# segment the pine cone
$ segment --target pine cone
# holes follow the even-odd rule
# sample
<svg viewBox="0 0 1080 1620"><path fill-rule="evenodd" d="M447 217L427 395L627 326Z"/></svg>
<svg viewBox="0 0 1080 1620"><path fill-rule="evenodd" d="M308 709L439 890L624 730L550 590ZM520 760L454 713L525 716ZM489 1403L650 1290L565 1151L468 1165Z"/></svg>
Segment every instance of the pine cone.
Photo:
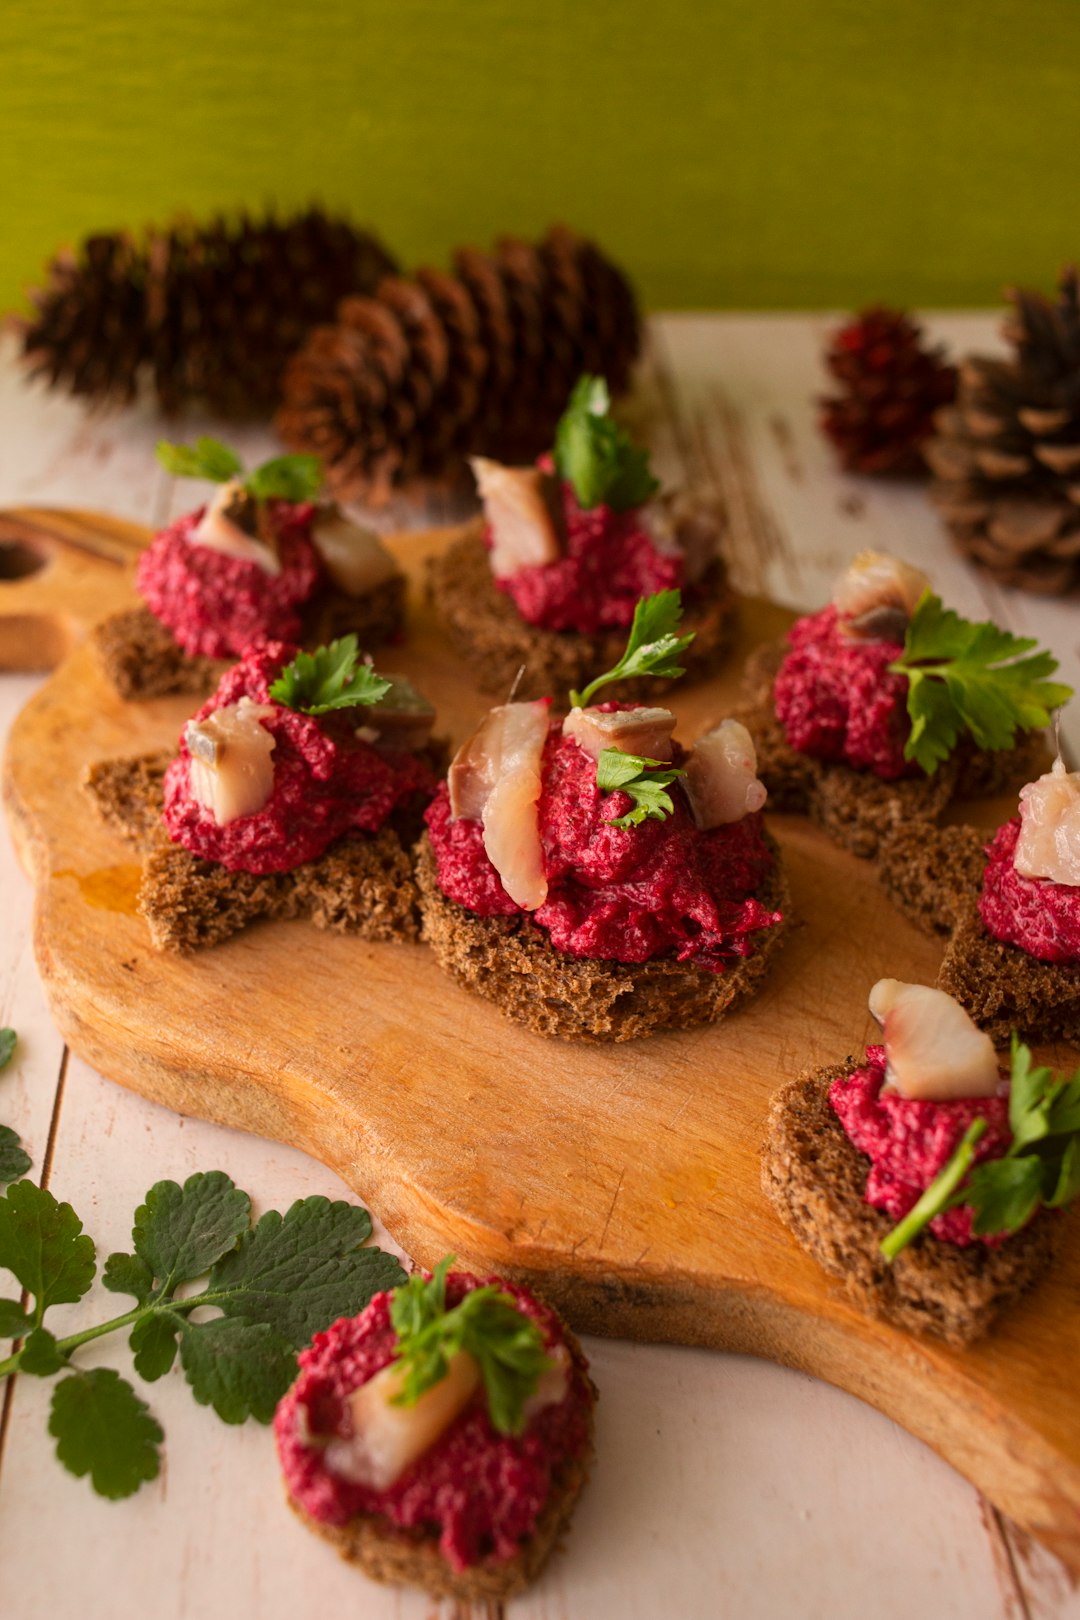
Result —
<svg viewBox="0 0 1080 1620"><path fill-rule="evenodd" d="M1056 304L1034 291L1010 290L1013 309L1003 325L1003 334L1017 351L1008 361L974 356L962 364L956 406L938 415L938 434L925 451L936 480L931 492L958 547L997 579L1036 593L1058 595L1080 587L1080 294L1075 266L1063 270Z"/></svg>
<svg viewBox="0 0 1080 1620"><path fill-rule="evenodd" d="M821 429L836 447L844 469L860 473L899 476L923 471L922 445L932 435L934 411L954 399L957 371L943 362L944 349L923 347L921 329L907 314L879 306L868 308L834 334L824 360L830 372L843 386L845 393L821 399Z"/></svg>
<svg viewBox="0 0 1080 1620"><path fill-rule="evenodd" d="M464 478L464 457L475 452L506 461L526 461L548 447L575 380L585 371L604 374L613 393L625 390L640 346L640 324L633 292L620 271L591 243L558 226L538 245L502 238L491 253L462 248L453 258L453 275L422 269L412 281L388 277L372 297L343 300L336 325L317 329L286 367L276 427L289 448L319 454L337 496L383 503L397 490L420 480L450 484Z"/></svg>
<svg viewBox="0 0 1080 1620"><path fill-rule="evenodd" d="M126 233L88 237L79 256L63 252L49 265L47 286L30 294L37 316L16 322L28 371L87 399L127 402L136 396L144 367L150 370L159 403L170 414L195 400L227 418L269 413L276 402L283 364L315 325L330 318L344 295L369 292L397 266L374 237L314 208L289 220L240 218L233 224L219 217L206 226L184 223L149 231L141 245Z"/></svg>

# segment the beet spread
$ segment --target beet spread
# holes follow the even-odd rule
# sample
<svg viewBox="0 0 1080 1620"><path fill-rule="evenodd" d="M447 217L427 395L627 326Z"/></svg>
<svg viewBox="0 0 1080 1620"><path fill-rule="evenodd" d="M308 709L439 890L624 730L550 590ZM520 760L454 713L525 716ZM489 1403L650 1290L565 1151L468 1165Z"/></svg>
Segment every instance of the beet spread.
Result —
<svg viewBox="0 0 1080 1620"><path fill-rule="evenodd" d="M135 582L150 609L189 655L216 658L238 657L258 641L295 639L301 626L297 608L312 596L322 576L319 561L309 536L314 507L309 503L293 504L277 501L270 503L270 520L274 529L281 573L270 575L258 564L191 541L190 536L201 520L205 509L199 508L160 532L140 558Z"/></svg>
<svg viewBox="0 0 1080 1620"><path fill-rule="evenodd" d="M907 706L908 681L905 676L890 673L887 666L903 654L902 642L859 640L842 632L835 606L830 604L818 613L798 620L787 635L790 645L773 685L776 711L789 745L801 753L867 770L885 780L920 774L919 766L905 760L903 750L911 729Z"/></svg>
<svg viewBox="0 0 1080 1620"><path fill-rule="evenodd" d="M315 718L275 704L273 714L261 723L275 737L273 794L262 810L219 826L210 811L190 795L190 755L184 738L164 780L164 821L171 838L192 853L234 870L260 874L289 870L322 854L334 840L348 833L376 833L393 811L417 794L429 795L435 786L435 775L423 760L409 753L384 753L354 734L366 721L362 705ZM216 693L193 717L198 721L246 696L261 704L271 702L268 687L298 650L291 645L273 642L253 651L223 676Z"/></svg>
<svg viewBox="0 0 1080 1620"><path fill-rule="evenodd" d="M692 960L696 966L720 973L730 959L754 954L753 934L782 920L752 897L774 864L758 813L708 831L696 828L680 787L672 786L673 815L626 829L603 825L632 809L631 797L621 791L605 794L596 785L596 761L555 726L549 735L543 754L539 828L549 897L530 917L549 934L552 945L571 956L638 964L673 950L678 960ZM481 916L526 915L505 891L484 849L480 821L451 820L448 791L443 783L426 814L442 889L450 898ZM685 756L676 744L675 765Z"/></svg>
<svg viewBox="0 0 1080 1620"><path fill-rule="evenodd" d="M525 567L494 583L511 597L520 615L531 624L553 631L575 631L592 635L605 628L630 626L638 600L664 589L681 587L685 570L681 556L660 552L640 522L640 507L618 513L604 504L588 510L579 506L572 483L563 480L561 490L567 535L567 554L551 563ZM551 471L550 458L542 458L540 464Z"/></svg>
<svg viewBox="0 0 1080 1620"><path fill-rule="evenodd" d="M866 1047L866 1062L850 1078L838 1077L829 1088L829 1099L850 1141L873 1161L865 1192L866 1201L896 1222L906 1216L952 1155L970 1123L979 1116L987 1120L988 1128L974 1149L975 1162L1002 1156L1010 1144L1007 1095L937 1102L906 1098L896 1092L882 1092L885 1079L885 1051L879 1044ZM977 1240L992 1245L1003 1242L1002 1235L978 1238L972 1231L972 1215L969 1207L960 1205L933 1218L928 1229L939 1238L965 1248Z"/></svg>
<svg viewBox="0 0 1080 1620"><path fill-rule="evenodd" d="M396 1346L388 1293L380 1293L355 1319L338 1321L299 1356L300 1377L278 1406L273 1427L289 1493L315 1521L339 1526L360 1514L379 1515L402 1530L438 1536L440 1551L457 1572L486 1558L511 1560L534 1530L559 1473L584 1454L588 1440L588 1411L594 1399L583 1356L572 1359L564 1400L535 1412L520 1437L498 1434L489 1421L483 1389L439 1438L394 1484L382 1492L349 1482L326 1468L323 1447L333 1437L348 1438L351 1432L347 1397L390 1362ZM521 1311L537 1323L549 1348L563 1342L557 1318L524 1290L497 1278L486 1278L513 1296ZM452 1306L483 1281L457 1272L447 1278L447 1303Z"/></svg>
<svg viewBox="0 0 1080 1620"><path fill-rule="evenodd" d="M1080 888L1047 879L1023 876L1014 868L1014 854L1021 826L1019 815L999 828L987 850L988 859L978 908L985 927L995 938L1018 947L1039 960L1054 962L1080 962Z"/></svg>

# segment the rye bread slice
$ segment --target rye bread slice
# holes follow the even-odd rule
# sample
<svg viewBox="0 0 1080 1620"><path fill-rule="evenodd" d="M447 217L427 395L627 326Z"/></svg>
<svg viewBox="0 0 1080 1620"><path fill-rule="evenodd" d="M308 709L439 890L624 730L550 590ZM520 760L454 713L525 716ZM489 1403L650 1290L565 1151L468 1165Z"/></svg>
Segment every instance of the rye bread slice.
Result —
<svg viewBox="0 0 1080 1620"><path fill-rule="evenodd" d="M1021 786L1045 769L1050 757L1043 732L1023 732L1011 750L985 751L964 740L935 774L886 782L870 773L803 755L789 745L775 711L772 683L785 649L782 643L759 648L748 661L744 677L745 702L733 712L755 739L759 778L767 785L772 809L807 814L839 845L860 858L878 859L884 839L900 828L933 828L952 801L994 794Z"/></svg>
<svg viewBox="0 0 1080 1620"><path fill-rule="evenodd" d="M567 692L617 664L625 649L627 632L624 627L591 635L569 631L550 631L529 624L520 617L510 597L494 584L480 528L457 540L429 564L429 592L454 649L468 665L482 691L504 697L525 668L515 695L522 700ZM717 557L710 562L699 584L684 593L683 632L694 631L695 639L681 660L687 682L704 677L722 663L732 646L737 618L737 598L729 585L724 561ZM641 679L617 683L607 690L623 702L651 697L672 686L672 681Z"/></svg>
<svg viewBox="0 0 1080 1620"><path fill-rule="evenodd" d="M187 655L168 628L145 606L109 616L93 629L93 642L106 677L122 699L132 702L173 695L209 696L232 661ZM333 587L322 587L303 608L300 642L312 649L347 633L355 632L363 650L373 650L396 638L403 627L406 583L399 573L363 597L353 597Z"/></svg>
<svg viewBox="0 0 1080 1620"><path fill-rule="evenodd" d="M307 916L319 928L353 934L367 941L415 941L419 935L418 895L409 854L418 814L414 807L405 807L374 835L358 835L338 841L318 859L283 873L257 875L235 871L193 855L168 839L161 822L163 776L172 754L158 753L92 765L83 782L103 819L113 830L146 851L138 905L157 949L184 953L218 944L253 921Z"/></svg>
<svg viewBox="0 0 1080 1620"><path fill-rule="evenodd" d="M757 898L769 909L784 912L784 922L763 932L753 956L734 960L719 974L668 957L637 964L571 957L553 948L547 935L526 916L480 918L445 895L439 885L434 851L426 833L416 848L416 874L422 918L421 940L430 945L438 962L461 986L494 1002L502 1012L539 1034L577 1040L625 1041L666 1029L682 1029L717 1021L753 992L775 955L790 920L790 897L778 847L768 840L776 861Z"/></svg>
<svg viewBox="0 0 1080 1620"><path fill-rule="evenodd" d="M969 1344L987 1331L998 1313L1039 1281L1053 1258L1057 1221L1044 1213L998 1247L975 1243L963 1249L923 1231L890 1265L878 1248L894 1222L866 1202L864 1192L871 1161L852 1144L827 1098L829 1086L836 1077L851 1075L859 1065L850 1058L844 1065L807 1072L782 1087L772 1098L761 1158L762 1189L778 1215L798 1241L845 1290L859 1307L908 1331L936 1335L956 1347Z"/></svg>
<svg viewBox="0 0 1080 1620"><path fill-rule="evenodd" d="M555 1472L546 1504L531 1535L512 1560L487 1559L460 1572L454 1570L440 1553L437 1533L407 1532L376 1515L359 1515L342 1526L327 1525L312 1518L287 1492L287 1503L306 1526L335 1547L342 1558L359 1565L368 1576L383 1583L415 1585L436 1598L453 1598L463 1602L499 1603L524 1590L538 1576L567 1531L576 1502L586 1482L594 1457L594 1404L590 1405L587 1415L588 1436L585 1451ZM576 1338L564 1324L563 1337L575 1360L582 1355Z"/></svg>

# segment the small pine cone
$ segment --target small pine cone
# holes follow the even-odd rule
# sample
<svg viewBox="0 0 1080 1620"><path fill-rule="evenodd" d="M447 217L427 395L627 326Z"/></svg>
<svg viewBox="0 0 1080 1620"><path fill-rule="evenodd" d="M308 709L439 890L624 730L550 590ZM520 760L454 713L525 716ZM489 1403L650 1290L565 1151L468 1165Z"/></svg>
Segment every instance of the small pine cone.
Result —
<svg viewBox="0 0 1080 1620"><path fill-rule="evenodd" d="M91 399L131 400L137 392L142 368L149 367L160 406L170 414L195 401L232 419L271 412L285 361L317 323L329 319L343 296L371 291L397 265L372 236L313 208L290 219L216 219L206 226L186 222L148 232L143 246L124 233L89 238L78 258L62 253L49 267L47 287L31 295L37 316L15 322L22 335L24 361L32 374Z"/></svg>
<svg viewBox="0 0 1080 1620"><path fill-rule="evenodd" d="M1015 353L1007 360L971 357L961 365L956 406L938 414L937 435L926 447L926 458L936 478L931 491L958 548L996 579L1038 594L1058 595L1080 589L1080 291L1075 267L1063 270L1057 303L1032 291L1012 290L1007 295L1013 306L1002 328Z"/></svg>
<svg viewBox="0 0 1080 1620"><path fill-rule="evenodd" d="M640 346L640 323L632 290L620 271L591 243L557 227L538 245L502 238L491 253L462 248L453 257L453 275L422 269L413 280L386 279L373 298L351 298L341 303L336 326L317 329L287 365L276 426L288 447L322 456L328 481L340 498L384 502L396 491L421 481L453 484L465 477L465 456L474 453L523 462L550 447L556 423L581 372L605 374L613 393L624 390Z"/></svg>
<svg viewBox="0 0 1080 1620"><path fill-rule="evenodd" d="M828 370L843 387L843 393L821 399L820 427L836 448L844 469L858 473L900 476L924 471L922 447L933 432L933 414L953 399L956 388L956 369L943 362L944 349L923 347L921 328L905 313L875 306L865 310L834 334L825 357Z"/></svg>

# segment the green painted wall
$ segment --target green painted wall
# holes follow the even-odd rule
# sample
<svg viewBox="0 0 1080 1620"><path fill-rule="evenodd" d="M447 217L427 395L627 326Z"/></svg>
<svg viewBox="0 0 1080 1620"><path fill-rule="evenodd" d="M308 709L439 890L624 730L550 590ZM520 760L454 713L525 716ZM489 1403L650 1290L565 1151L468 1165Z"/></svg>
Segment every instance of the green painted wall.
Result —
<svg viewBox="0 0 1080 1620"><path fill-rule="evenodd" d="M845 306L879 296L923 305L992 303L1011 280L1050 286L1061 261L1080 252L1080 4L1075 0L511 0L287 0L187 0L175 7L144 0L6 0L0 11L0 306L14 303L54 248L91 230L266 199L297 205L315 195L369 219L407 262L444 262L451 246L506 231L533 234L558 217L594 235L630 268L650 306Z"/></svg>

